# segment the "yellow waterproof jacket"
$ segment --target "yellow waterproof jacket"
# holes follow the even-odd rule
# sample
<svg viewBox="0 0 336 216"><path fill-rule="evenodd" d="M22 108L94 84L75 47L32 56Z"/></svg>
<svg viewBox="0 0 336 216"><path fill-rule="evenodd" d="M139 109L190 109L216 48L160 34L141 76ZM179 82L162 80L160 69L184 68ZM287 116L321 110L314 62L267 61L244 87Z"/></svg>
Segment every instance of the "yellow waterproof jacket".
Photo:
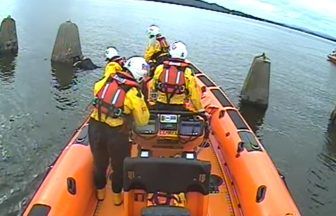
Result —
<svg viewBox="0 0 336 216"><path fill-rule="evenodd" d="M137 126L142 126L147 124L149 120L149 111L145 102L144 96L143 95L140 90L135 87L133 87L129 90L128 90L125 96L123 111L124 114L130 114L134 121ZM98 110L95 108L91 115L91 117L98 121L104 122L105 123L112 127L116 127L124 124L125 122L125 118L121 117L117 118L108 117L103 113L102 112L99 120L98 114ZM105 85L107 79L104 76L104 78L96 83L94 87L94 96L98 93L101 88Z"/></svg>
<svg viewBox="0 0 336 216"><path fill-rule="evenodd" d="M164 53L161 54L165 54L168 52L163 52L163 49L165 49L161 47L160 43L156 38L155 41L152 42L147 46L144 57L147 63L148 62L152 60L153 60L153 57L158 53L162 52ZM167 47L170 46L167 43ZM167 48L165 48L167 49L169 48Z"/></svg>
<svg viewBox="0 0 336 216"><path fill-rule="evenodd" d="M190 68L187 67L184 72L186 89L186 94L176 94L172 96L170 100L170 104L185 104L185 102L190 100L192 104L195 111L204 111L203 107L201 103L201 94L200 90L197 85L195 76L193 74ZM152 92L153 91L157 93L157 97L156 101L167 104L167 96L164 92L157 91L156 87L158 83L161 74L163 71L164 67L163 63L156 68L154 75L153 80L150 84L150 88Z"/></svg>
<svg viewBox="0 0 336 216"><path fill-rule="evenodd" d="M112 62L114 61L107 63L105 67L104 73L104 77L113 77L116 73L117 72L121 72L122 70L122 69L121 65L116 62Z"/></svg>
<svg viewBox="0 0 336 216"><path fill-rule="evenodd" d="M117 72L122 72L122 68L118 63L114 62L109 62L105 67L104 74L102 78L95 83L94 92L94 97L98 92L105 84L109 78L114 76Z"/></svg>

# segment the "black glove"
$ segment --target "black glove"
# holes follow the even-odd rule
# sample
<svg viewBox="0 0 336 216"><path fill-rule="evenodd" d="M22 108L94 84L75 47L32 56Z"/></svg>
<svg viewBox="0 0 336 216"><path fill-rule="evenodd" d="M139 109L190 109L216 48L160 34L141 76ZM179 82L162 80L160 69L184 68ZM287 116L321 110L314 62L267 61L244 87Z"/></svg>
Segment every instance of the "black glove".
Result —
<svg viewBox="0 0 336 216"><path fill-rule="evenodd" d="M204 138L208 139L209 138L210 130L208 122L208 113L204 112L206 111L201 111L200 113L199 111L199 116L201 116L204 120Z"/></svg>
<svg viewBox="0 0 336 216"><path fill-rule="evenodd" d="M203 121L208 122L208 115L205 111L201 111L200 113L199 111L199 116L200 116L205 120Z"/></svg>

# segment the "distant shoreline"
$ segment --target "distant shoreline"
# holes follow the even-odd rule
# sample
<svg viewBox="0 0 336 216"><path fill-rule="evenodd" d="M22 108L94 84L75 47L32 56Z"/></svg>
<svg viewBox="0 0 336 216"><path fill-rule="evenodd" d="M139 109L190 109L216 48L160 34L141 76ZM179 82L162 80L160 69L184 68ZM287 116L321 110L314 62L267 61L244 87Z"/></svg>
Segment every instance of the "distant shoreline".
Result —
<svg viewBox="0 0 336 216"><path fill-rule="evenodd" d="M210 3L200 0L144 0L147 1L151 1L165 3L173 4L177 5L193 7L197 8L202 9L219 12L234 15L243 17L260 21L269 23L287 28L302 32L321 38L335 42L336 42L336 38L327 35L323 35L310 30L302 29L304 28L295 27L285 24L265 19L261 18L251 15L238 11L229 9L219 5L215 3Z"/></svg>

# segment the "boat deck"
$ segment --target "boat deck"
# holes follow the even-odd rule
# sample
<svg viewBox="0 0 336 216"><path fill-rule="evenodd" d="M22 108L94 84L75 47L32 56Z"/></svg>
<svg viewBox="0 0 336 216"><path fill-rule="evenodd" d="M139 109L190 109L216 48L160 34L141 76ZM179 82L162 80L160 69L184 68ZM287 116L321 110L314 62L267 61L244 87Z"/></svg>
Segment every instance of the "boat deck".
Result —
<svg viewBox="0 0 336 216"><path fill-rule="evenodd" d="M234 215L237 210L237 204L232 201L232 189L230 186L230 182L224 174L225 171L223 169L220 165L212 145L208 146L210 147L204 148L199 148L198 159L202 160L211 161L212 166L211 170L211 174L218 176L224 180L222 184L219 186L217 191L212 191L209 195L209 199L208 216L217 216L217 215L230 216ZM111 182L108 182L106 189L106 196L104 201L98 202L98 204L94 216L106 215L125 215L124 209L124 205L116 206L113 204L113 200L111 186ZM137 155L137 146L133 144L132 151L132 156Z"/></svg>

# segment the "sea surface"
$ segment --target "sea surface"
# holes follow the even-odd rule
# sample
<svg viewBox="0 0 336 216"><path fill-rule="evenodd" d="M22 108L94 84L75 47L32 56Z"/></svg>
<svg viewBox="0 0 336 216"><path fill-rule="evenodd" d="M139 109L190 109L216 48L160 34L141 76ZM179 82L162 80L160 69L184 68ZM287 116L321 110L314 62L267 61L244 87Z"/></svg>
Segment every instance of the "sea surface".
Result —
<svg viewBox="0 0 336 216"><path fill-rule="evenodd" d="M1 0L0 9L0 17L3 18L10 14L16 20L19 43L19 54L15 57L0 58L0 215L19 215L23 206L32 195L42 178L48 165L56 158L74 131L88 114L87 106L92 97L91 89L94 83L103 74L101 69L90 71L74 71L62 68L52 70L50 62L51 53L59 25L65 21L70 20L78 25L79 29L83 53L99 65L104 66L104 51L107 46L115 45L123 56L142 55L146 45L146 28L152 23L158 24L169 41L182 40L188 45L189 59L204 71L219 84L239 107L239 94L253 58L264 52L271 60L271 76L269 108L264 112L260 112L247 107L241 107L242 112L268 151L273 160L286 179L290 190L303 215L334 215L336 211L336 129L329 125L329 117L336 104L336 65L326 61L326 55L335 47L335 43L299 32L273 25L230 15L193 8L152 2L129 0L61 0L55 1L37 0L33 1L13 0Z"/></svg>

